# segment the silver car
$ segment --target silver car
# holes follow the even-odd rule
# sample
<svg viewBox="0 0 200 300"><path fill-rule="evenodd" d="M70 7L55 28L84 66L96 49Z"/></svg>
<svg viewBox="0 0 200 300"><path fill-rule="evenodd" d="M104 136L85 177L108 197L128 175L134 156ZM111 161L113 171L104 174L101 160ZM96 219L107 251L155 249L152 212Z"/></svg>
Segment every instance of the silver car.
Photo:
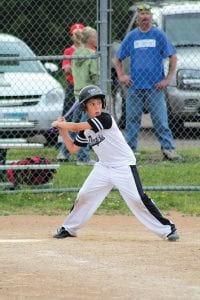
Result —
<svg viewBox="0 0 200 300"><path fill-rule="evenodd" d="M175 136L177 136L183 133L185 126L199 125L200 119L200 36L199 32L200 24L200 3L191 3L179 4L178 2L175 4L170 4L168 3L157 5L151 9L153 16L154 25L165 31L170 38L177 50L177 58L178 58L176 71L170 85L166 91L166 100L168 108L168 113L170 126ZM122 126L125 121L124 99L126 92L126 88L118 82L116 75L114 64L113 63L112 68L113 89L112 89L115 115ZM136 27L136 14L134 6L130 8L133 15L130 23L125 34ZM119 42L114 42L112 49L112 57L113 57L120 44ZM129 60L125 60L123 63L124 70L128 75L129 69Z"/></svg>
<svg viewBox="0 0 200 300"><path fill-rule="evenodd" d="M52 77L42 63L38 60L34 60L35 55L29 47L21 40L13 36L6 34L0 34L0 118L0 135L7 133L7 135L14 133L19 134L23 133L32 134L41 132L46 133L51 126L52 121L61 115L63 106L64 96L64 90L60 83ZM23 58L29 58L29 60L23 60Z"/></svg>

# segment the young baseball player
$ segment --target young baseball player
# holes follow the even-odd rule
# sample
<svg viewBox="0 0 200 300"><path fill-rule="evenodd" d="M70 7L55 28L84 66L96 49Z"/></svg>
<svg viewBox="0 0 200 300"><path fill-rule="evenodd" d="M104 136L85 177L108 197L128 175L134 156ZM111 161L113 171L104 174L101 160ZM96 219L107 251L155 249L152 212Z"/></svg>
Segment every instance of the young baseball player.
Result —
<svg viewBox="0 0 200 300"><path fill-rule="evenodd" d="M100 88L94 85L84 87L80 92L79 99L82 109L86 111L89 117L87 121L79 123L67 122L60 118L52 123L52 126L58 128L69 151L74 154L81 148L88 144L92 147L99 160L95 164L92 171L79 191L73 208L53 237L57 238L76 237L78 230L82 228L97 209L114 186L117 188L128 206L134 215L150 230L162 238L171 241L179 240L179 236L175 226L171 221L164 217L151 199L144 193L136 165L136 160L133 152L126 142L114 119L109 113L102 111L105 106L105 95ZM74 141L70 138L69 131L73 131L78 133Z"/></svg>

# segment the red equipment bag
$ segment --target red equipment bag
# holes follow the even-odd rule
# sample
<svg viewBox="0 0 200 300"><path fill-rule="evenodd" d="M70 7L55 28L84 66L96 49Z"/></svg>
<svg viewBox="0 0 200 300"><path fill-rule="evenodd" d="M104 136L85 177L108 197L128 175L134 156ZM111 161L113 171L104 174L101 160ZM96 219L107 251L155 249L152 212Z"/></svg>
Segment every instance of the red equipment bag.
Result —
<svg viewBox="0 0 200 300"><path fill-rule="evenodd" d="M9 181L15 185L21 184L34 185L39 185L47 183L51 180L53 179L54 173L57 171L53 169L31 169L17 170L9 169L8 171L7 169L7 174ZM27 158L23 160L16 161L11 163L11 165L34 165L47 164L45 165L51 164L51 161L45 158L37 157L33 157L31 158Z"/></svg>

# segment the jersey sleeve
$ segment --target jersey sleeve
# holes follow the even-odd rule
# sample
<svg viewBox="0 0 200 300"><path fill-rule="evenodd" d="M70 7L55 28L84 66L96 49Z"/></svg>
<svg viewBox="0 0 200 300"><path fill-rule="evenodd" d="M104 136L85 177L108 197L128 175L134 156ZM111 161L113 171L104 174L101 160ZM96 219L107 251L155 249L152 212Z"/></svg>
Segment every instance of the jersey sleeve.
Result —
<svg viewBox="0 0 200 300"><path fill-rule="evenodd" d="M74 141L74 144L77 146L82 147L86 147L88 143L88 141L85 136L84 133L84 131L80 131L77 135Z"/></svg>
<svg viewBox="0 0 200 300"><path fill-rule="evenodd" d="M91 83L97 84L96 83L98 80L100 76L100 71L99 73L100 67L99 60L97 61L93 59L90 60L89 76L90 74ZM95 53L94 51L91 53Z"/></svg>
<svg viewBox="0 0 200 300"><path fill-rule="evenodd" d="M119 48L116 52L116 56L121 60L124 60L125 58L130 56L130 49L132 49L132 47L130 47L130 42L131 36L130 38L130 34L131 33L127 34L121 43Z"/></svg>
<svg viewBox="0 0 200 300"><path fill-rule="evenodd" d="M104 129L108 129L111 128L112 124L112 119L110 114L106 113L102 113L101 115L94 118L89 119L88 122L92 128L93 131L96 132L100 131Z"/></svg>

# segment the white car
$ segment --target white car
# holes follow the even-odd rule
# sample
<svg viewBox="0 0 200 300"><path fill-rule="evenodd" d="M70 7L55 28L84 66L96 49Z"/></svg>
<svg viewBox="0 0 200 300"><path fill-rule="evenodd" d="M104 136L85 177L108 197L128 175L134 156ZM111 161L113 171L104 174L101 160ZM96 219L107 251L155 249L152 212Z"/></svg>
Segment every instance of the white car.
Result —
<svg viewBox="0 0 200 300"><path fill-rule="evenodd" d="M46 133L51 126L52 121L62 114L63 103L65 94L64 90L60 83L51 76L40 61L35 59L35 55L29 47L21 40L13 36L6 34L0 34L0 135L5 134L9 137L9 133L15 133L19 134L23 132L33 136L34 133Z"/></svg>

